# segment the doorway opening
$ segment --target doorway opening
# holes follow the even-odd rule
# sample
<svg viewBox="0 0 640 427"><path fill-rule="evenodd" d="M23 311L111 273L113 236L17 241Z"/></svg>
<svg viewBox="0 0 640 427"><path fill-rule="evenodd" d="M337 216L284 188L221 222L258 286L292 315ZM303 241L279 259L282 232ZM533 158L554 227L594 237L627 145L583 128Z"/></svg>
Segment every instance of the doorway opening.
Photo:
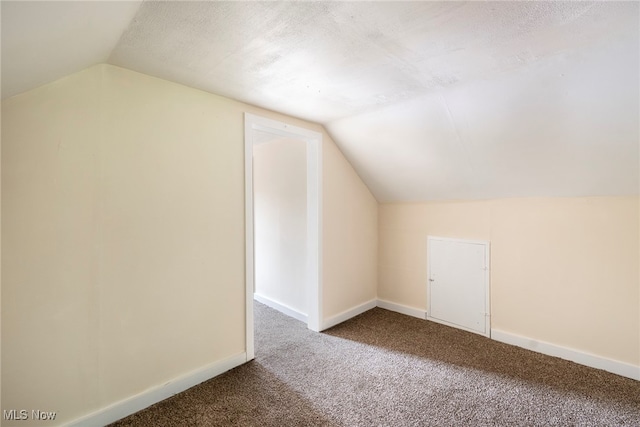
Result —
<svg viewBox="0 0 640 427"><path fill-rule="evenodd" d="M321 247L321 149L322 137L320 133L293 126L277 121L245 113L245 178L246 290L246 338L247 360L255 358L253 308L254 297L289 315L305 321L309 329L319 332L321 321ZM293 281L301 281L299 290L291 287ZM295 264L291 269L286 266L287 260ZM276 249L264 253L270 247ZM257 183L257 178L266 181Z"/></svg>

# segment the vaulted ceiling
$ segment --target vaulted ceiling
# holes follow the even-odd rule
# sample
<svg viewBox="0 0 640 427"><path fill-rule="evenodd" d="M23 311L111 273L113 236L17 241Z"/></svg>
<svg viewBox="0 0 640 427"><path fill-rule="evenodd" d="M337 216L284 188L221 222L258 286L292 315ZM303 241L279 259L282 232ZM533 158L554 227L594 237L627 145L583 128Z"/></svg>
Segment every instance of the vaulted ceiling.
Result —
<svg viewBox="0 0 640 427"><path fill-rule="evenodd" d="M403 201L542 196L626 195L640 192L640 45L639 2L286 2L55 2L2 2L2 98L9 97L98 63L109 63L323 124L379 201Z"/></svg>

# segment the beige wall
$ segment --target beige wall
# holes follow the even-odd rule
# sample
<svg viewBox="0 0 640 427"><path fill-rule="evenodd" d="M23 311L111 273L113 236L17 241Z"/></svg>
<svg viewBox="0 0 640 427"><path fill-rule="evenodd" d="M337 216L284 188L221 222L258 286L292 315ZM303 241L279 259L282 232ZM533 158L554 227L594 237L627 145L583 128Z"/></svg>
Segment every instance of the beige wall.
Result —
<svg viewBox="0 0 640 427"><path fill-rule="evenodd" d="M306 141L282 138L253 146L254 219L255 293L293 309L302 314L308 314L307 289L307 151Z"/></svg>
<svg viewBox="0 0 640 427"><path fill-rule="evenodd" d="M639 278L638 197L609 197L605 198L550 198L512 199L488 201L399 204L382 204L379 208L379 298L424 310L426 306L426 235L458 238L487 240L491 241L491 296L492 328L635 365L640 365Z"/></svg>
<svg viewBox="0 0 640 427"><path fill-rule="evenodd" d="M2 374L3 408L33 408L58 411L58 422L70 421L199 368L245 351L244 218L244 111L320 131L321 127L186 87L108 65L100 65L2 102L2 249ZM358 217L376 218L375 202L326 133L324 143L325 253L337 252L352 259L353 265L345 266L328 257L325 267L326 305L334 309L343 307L334 300L346 295L349 303L357 302L364 287L376 290L375 253L368 245L375 240L375 225L344 238L339 232L350 230ZM334 172L348 180L343 188L335 185ZM367 281L353 279L354 275L363 271ZM340 219L343 210L354 213Z"/></svg>
<svg viewBox="0 0 640 427"><path fill-rule="evenodd" d="M97 241L98 212L95 200L99 190L95 186L100 170L98 160L100 117L99 108L101 85L98 69L82 72L53 84L4 101L2 105L3 124L2 129L2 249L2 369L3 409L40 409L61 412L60 417L76 415L99 406L99 311L98 266L94 248Z"/></svg>
<svg viewBox="0 0 640 427"><path fill-rule="evenodd" d="M377 228L377 202L327 134L323 131L323 201L323 236L323 313L325 318L331 317L376 298L377 289L377 249L378 245Z"/></svg>

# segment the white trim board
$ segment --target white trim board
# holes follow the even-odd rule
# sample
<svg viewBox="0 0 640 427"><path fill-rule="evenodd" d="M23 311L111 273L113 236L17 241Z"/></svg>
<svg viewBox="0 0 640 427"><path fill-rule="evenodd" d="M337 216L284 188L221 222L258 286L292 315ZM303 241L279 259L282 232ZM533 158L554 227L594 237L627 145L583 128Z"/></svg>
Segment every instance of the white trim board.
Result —
<svg viewBox="0 0 640 427"><path fill-rule="evenodd" d="M245 352L226 358L195 370L171 380L161 385L156 386L117 402L99 410L70 422L65 426L72 427L106 425L116 421L199 384L245 363L247 357Z"/></svg>
<svg viewBox="0 0 640 427"><path fill-rule="evenodd" d="M308 317L307 315L296 310L285 304L280 303L270 298L260 294L254 292L254 300L255 300L276 310L288 316L296 319L305 323L306 325Z"/></svg>
<svg viewBox="0 0 640 427"><path fill-rule="evenodd" d="M542 341L540 341L500 330L492 329L491 336L494 340L523 348L547 355L557 357L583 365L602 370L640 381L640 366L633 365L599 356L578 350L565 347Z"/></svg>
<svg viewBox="0 0 640 427"><path fill-rule="evenodd" d="M379 307L391 311L422 319L426 319L426 312L427 311L411 307L385 300L379 299L377 301L377 307Z"/></svg>
<svg viewBox="0 0 640 427"><path fill-rule="evenodd" d="M369 301L335 315L328 318L323 321L321 330L325 330L352 318L365 312L376 307L378 301L374 299Z"/></svg>

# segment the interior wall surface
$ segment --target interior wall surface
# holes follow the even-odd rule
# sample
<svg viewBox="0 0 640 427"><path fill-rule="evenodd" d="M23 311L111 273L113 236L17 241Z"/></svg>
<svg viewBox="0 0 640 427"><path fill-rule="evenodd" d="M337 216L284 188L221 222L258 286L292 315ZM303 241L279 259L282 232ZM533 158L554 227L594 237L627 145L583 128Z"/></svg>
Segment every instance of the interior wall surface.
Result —
<svg viewBox="0 0 640 427"><path fill-rule="evenodd" d="M255 293L284 305L304 315L308 314L307 305L308 285L307 258L307 149L305 140L280 138L253 146L254 211Z"/></svg>
<svg viewBox="0 0 640 427"><path fill-rule="evenodd" d="M245 352L244 207L244 112L253 113L323 133L323 127L111 65L98 65L38 88L2 101L2 159L2 384L3 408L29 408L57 411L56 422L65 423L103 409L193 371ZM343 294L352 296L348 303L357 302L363 288L376 292L375 250L369 246L377 229L370 223L366 233L343 237L339 234L357 221L356 212L375 219L377 204L326 132L323 143L324 254L327 261L323 266L325 301L329 314ZM356 254L352 265L343 268L326 253ZM333 185L332 173L349 176L345 188ZM365 270L367 283L351 278ZM355 211L353 216L339 217L342 211ZM348 238L348 247L339 246Z"/></svg>
<svg viewBox="0 0 640 427"><path fill-rule="evenodd" d="M422 310L427 308L427 235L490 241L491 248L490 279L491 301L491 328L633 365L640 366L639 242L638 235L639 197L552 198L535 198L445 202L381 204L379 208L379 298Z"/></svg>
<svg viewBox="0 0 640 427"><path fill-rule="evenodd" d="M323 313L325 320L375 300L377 296L378 226L378 204L376 200L335 144L331 143L323 143L322 159L323 165L322 235L323 241L322 261L323 265L323 292L322 299ZM331 140L329 135L323 131L323 141Z"/></svg>

